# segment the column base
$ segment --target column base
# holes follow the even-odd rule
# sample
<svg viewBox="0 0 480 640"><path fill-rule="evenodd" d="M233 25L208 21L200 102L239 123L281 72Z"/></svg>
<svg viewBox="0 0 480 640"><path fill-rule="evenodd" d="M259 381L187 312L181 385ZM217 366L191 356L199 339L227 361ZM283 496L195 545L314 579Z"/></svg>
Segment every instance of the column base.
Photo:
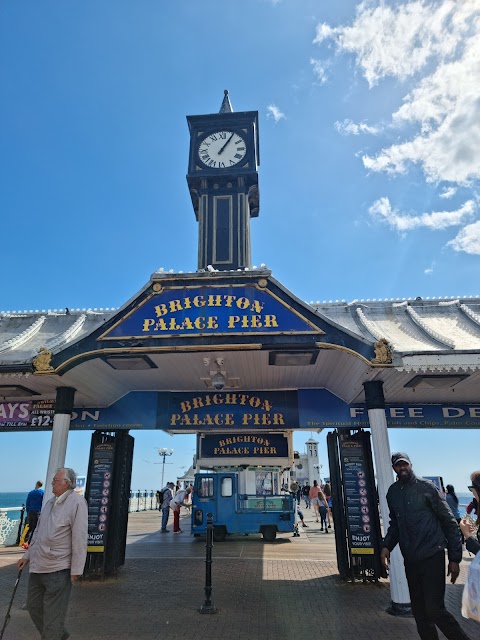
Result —
<svg viewBox="0 0 480 640"><path fill-rule="evenodd" d="M389 606L386 611L388 614L399 617L409 617L409 618L413 617L412 611L410 603L396 603L391 601Z"/></svg>
<svg viewBox="0 0 480 640"><path fill-rule="evenodd" d="M218 613L218 609L211 604L212 605L202 605L202 606L198 611L199 613L204 614L214 614Z"/></svg>

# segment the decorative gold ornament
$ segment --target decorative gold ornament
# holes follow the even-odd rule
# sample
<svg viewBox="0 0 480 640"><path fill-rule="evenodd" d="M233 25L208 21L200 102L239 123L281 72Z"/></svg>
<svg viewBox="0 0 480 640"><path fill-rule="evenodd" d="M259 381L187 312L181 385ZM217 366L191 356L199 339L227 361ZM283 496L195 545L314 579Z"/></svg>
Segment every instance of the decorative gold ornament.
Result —
<svg viewBox="0 0 480 640"><path fill-rule="evenodd" d="M263 288L267 287L268 281L266 279L262 278L260 280L259 278L258 285L259 287Z"/></svg>
<svg viewBox="0 0 480 640"><path fill-rule="evenodd" d="M161 292L163 289L162 285L158 283L154 283L152 287L153 291L157 292Z"/></svg>
<svg viewBox="0 0 480 640"><path fill-rule="evenodd" d="M370 361L375 364L392 364L392 350L388 342L385 338L381 338L380 340L374 343L375 358Z"/></svg>
<svg viewBox="0 0 480 640"><path fill-rule="evenodd" d="M53 368L50 364L52 357L52 352L45 347L40 347L38 354L33 361L33 365L36 372L40 372L53 371Z"/></svg>

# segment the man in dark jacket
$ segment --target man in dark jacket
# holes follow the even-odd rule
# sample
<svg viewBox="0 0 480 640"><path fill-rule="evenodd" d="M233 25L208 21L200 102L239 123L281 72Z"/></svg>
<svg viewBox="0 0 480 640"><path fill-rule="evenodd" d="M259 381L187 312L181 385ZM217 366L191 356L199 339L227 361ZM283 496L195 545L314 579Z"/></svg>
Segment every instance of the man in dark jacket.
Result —
<svg viewBox="0 0 480 640"><path fill-rule="evenodd" d="M468 636L462 630L453 615L447 611L444 604L445 586L445 546L448 551L448 574L454 584L459 574L459 564L462 558L462 545L459 527L448 506L433 483L414 475L409 457L404 453L393 453L392 458L392 465L398 479L388 490L387 500L390 511L390 525L384 539L381 555L382 565L387 569L391 552L398 542L403 555L413 614L416 621L418 632L422 640L438 640L437 626L449 640L468 640Z"/></svg>

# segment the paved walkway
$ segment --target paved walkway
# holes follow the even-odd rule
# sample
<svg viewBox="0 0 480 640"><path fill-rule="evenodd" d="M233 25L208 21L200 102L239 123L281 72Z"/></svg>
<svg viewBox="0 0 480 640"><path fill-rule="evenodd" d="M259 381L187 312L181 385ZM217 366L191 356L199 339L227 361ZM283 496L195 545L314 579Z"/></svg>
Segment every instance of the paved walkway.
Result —
<svg viewBox="0 0 480 640"><path fill-rule="evenodd" d="M338 579L333 535L320 532L309 511L304 510L309 527L302 529L299 539L283 533L272 544L264 543L259 536L235 536L215 545L213 551L213 603L219 610L216 615L200 615L197 610L204 602L205 542L188 534L188 518L182 517L183 534L159 534L159 512L134 513L130 515L126 560L117 577L103 581L78 583L74 588L67 623L72 640L204 640L208 638L226 640L286 640L314 638L320 640L414 640L418 638L413 620L393 617L385 613L391 599L387 580L377 584L343 583ZM4 640L36 640L38 636L27 612L19 608L26 600L27 575L21 580ZM0 549L0 623L1 628L17 574L14 562L22 555L18 549ZM480 625L460 617L460 600L469 559L465 553L459 584L447 586L446 604L473 640L480 640Z"/></svg>

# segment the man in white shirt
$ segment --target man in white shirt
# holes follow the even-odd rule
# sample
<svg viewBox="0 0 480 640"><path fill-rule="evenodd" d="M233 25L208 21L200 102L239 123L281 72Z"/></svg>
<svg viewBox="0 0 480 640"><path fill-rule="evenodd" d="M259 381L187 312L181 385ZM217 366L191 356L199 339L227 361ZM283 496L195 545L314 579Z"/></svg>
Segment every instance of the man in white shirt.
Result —
<svg viewBox="0 0 480 640"><path fill-rule="evenodd" d="M178 533L182 532L179 522L181 506L184 504L190 493L190 488L178 490L175 495L172 499L170 503L170 507L172 508L174 516L174 527L173 529L174 533Z"/></svg>
<svg viewBox="0 0 480 640"><path fill-rule="evenodd" d="M83 573L87 550L88 524L88 510L86 500L74 491L76 484L76 474L71 468L58 469L52 481L53 497L44 505L28 550L18 562L17 567L22 570L28 563L30 572L28 588L27 608L31 617L43 640L67 640L69 635L64 626L72 585Z"/></svg>

